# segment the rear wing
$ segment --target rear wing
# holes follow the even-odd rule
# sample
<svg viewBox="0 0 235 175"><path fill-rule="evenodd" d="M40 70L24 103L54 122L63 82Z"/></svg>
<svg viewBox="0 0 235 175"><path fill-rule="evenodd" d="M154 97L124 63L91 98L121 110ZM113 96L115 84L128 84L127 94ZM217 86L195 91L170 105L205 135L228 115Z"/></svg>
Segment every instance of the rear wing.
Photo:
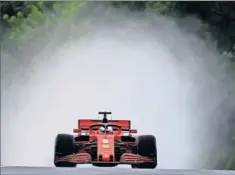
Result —
<svg viewBox="0 0 235 175"><path fill-rule="evenodd" d="M79 119L78 122L78 129L81 130L88 130L91 125L98 124L102 123L102 120L98 120L84 119ZM109 120L108 123L118 125L122 127L122 131L130 131L131 129L131 121L129 120Z"/></svg>

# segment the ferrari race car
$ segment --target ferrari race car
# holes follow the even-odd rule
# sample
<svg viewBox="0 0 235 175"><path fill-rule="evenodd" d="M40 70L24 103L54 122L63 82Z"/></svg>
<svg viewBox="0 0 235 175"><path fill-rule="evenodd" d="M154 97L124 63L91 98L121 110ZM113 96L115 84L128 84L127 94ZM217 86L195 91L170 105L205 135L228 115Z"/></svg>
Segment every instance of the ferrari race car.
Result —
<svg viewBox="0 0 235 175"><path fill-rule="evenodd" d="M93 166L106 167L112 167L116 166L120 164L126 164L131 165L132 168L137 168L154 169L157 165L157 153L156 140L153 135L141 135L137 136L137 130L131 129L131 120L108 120L106 116L112 112L100 112L98 113L104 115L102 120L84 119L78 119L78 128L72 131L77 135L63 134L58 134L55 139L54 160L54 165L57 167L76 167L77 164L92 164Z"/></svg>

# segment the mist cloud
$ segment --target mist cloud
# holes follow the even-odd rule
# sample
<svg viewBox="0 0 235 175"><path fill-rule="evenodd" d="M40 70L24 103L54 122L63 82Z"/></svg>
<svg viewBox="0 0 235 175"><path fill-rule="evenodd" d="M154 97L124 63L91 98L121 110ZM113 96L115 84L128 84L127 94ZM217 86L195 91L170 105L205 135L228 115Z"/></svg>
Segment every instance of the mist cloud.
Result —
<svg viewBox="0 0 235 175"><path fill-rule="evenodd" d="M2 78L2 113L1 117L2 139L1 157L3 165L53 166L53 149L55 136L59 133L72 133L72 129L76 127L78 118L97 118L97 112L103 110L112 111L114 119L130 119L134 128L138 129L140 134L154 134L157 140L159 168L209 168L217 162L210 163L212 159L218 160L220 156L219 150L226 146L227 124L234 105L232 95L228 92L229 86L226 79L221 80L220 75L226 75L226 71L222 68L218 67L217 62L219 56L212 42L202 40L196 32L202 23L198 20L192 18L178 19L148 14L113 11L112 14L106 14L102 5L91 12L86 10L75 22L67 21L61 21L59 27L52 31L53 37L48 39L48 48L32 57L29 49L21 51L22 58L13 58L8 52L1 56L3 61L2 68L4 72ZM58 37L64 37L64 41L57 42ZM226 109L222 108L227 100L232 100L226 105ZM211 151L219 153L212 156ZM29 43L30 48L35 46Z"/></svg>

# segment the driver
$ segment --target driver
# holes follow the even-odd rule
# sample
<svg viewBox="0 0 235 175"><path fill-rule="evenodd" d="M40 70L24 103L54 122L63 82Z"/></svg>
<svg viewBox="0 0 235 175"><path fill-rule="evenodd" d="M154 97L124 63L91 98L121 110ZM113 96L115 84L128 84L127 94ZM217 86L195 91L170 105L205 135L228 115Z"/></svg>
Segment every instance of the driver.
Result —
<svg viewBox="0 0 235 175"><path fill-rule="evenodd" d="M113 128L110 126L108 126L107 131L107 133L113 133Z"/></svg>
<svg viewBox="0 0 235 175"><path fill-rule="evenodd" d="M99 129L99 133L104 134L105 134L105 130L108 134L112 134L113 133L113 129L110 125L107 129L107 131L102 125Z"/></svg>
<svg viewBox="0 0 235 175"><path fill-rule="evenodd" d="M103 134L105 133L105 129L102 125L99 129L99 132Z"/></svg>

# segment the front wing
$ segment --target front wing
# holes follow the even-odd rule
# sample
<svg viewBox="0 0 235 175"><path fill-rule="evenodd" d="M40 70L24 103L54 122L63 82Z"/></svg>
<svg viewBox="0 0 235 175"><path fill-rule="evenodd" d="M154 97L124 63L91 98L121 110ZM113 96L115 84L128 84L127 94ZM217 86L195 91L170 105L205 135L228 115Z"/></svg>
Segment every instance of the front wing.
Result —
<svg viewBox="0 0 235 175"><path fill-rule="evenodd" d="M56 162L69 162L77 164L84 164L101 163L105 163L122 164L132 164L145 163L149 163L154 162L154 160L150 158L136 154L129 153L125 153L121 155L120 161L92 161L91 158L90 154L86 153L79 153L75 154L72 154L67 156L56 158Z"/></svg>

